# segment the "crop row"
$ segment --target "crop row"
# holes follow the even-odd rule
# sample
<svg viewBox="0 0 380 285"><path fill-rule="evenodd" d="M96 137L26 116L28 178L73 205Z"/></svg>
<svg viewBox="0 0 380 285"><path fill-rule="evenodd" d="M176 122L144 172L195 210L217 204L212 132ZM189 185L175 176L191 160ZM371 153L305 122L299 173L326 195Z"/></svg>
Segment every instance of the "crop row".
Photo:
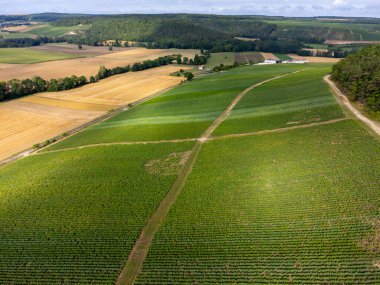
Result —
<svg viewBox="0 0 380 285"><path fill-rule="evenodd" d="M375 153L380 153L379 143L352 121L343 121L334 124L252 137L217 140L204 145L193 171L164 224L157 233L137 280L137 284L184 284L191 283L206 284L257 283L278 284L379 284L380 272L374 264L380 259L380 253L370 243L376 232L377 209L380 205L379 190L380 162Z"/></svg>
<svg viewBox="0 0 380 285"><path fill-rule="evenodd" d="M139 141L162 140L198 137L217 117L241 91L254 84L277 75L288 73L303 68L299 66L279 66L275 67L269 66L251 66L249 67L239 68L223 73L198 79L190 83L185 84L143 104L120 114L100 124L94 126L51 147L51 149L57 149L104 142Z"/></svg>
<svg viewBox="0 0 380 285"><path fill-rule="evenodd" d="M176 175L165 176L148 172L144 165L149 161L166 158L170 153L187 151L193 145L185 144L171 144L135 146L111 146L54 153L48 153L27 158L0 169L0 284L110 284L116 280L124 264L133 245L146 221L170 188Z"/></svg>

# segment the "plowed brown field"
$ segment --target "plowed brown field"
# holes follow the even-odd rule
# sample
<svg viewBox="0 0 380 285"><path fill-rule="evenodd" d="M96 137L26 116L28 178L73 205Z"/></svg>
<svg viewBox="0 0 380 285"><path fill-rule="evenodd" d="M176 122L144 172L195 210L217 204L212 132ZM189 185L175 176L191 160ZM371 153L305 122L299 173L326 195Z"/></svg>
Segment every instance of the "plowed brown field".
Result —
<svg viewBox="0 0 380 285"><path fill-rule="evenodd" d="M11 101L0 104L0 119L2 123L0 127L0 161L46 140L83 124L104 114L108 111L150 96L180 83L183 78L168 76L172 72L176 71L180 68L172 65L138 72L132 72L111 77L102 81L79 88L62 92L48 93L42 93Z"/></svg>

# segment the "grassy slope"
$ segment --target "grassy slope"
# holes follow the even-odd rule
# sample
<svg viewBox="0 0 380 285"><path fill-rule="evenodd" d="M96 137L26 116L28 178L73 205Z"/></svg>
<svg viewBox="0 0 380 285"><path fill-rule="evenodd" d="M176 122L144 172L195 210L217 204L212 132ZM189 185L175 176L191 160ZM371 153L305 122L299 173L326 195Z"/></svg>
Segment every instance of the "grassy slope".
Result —
<svg viewBox="0 0 380 285"><path fill-rule="evenodd" d="M0 48L0 63L8 63L27 64L48 61L75 58L81 57L80 55L52 52L41 51L27 48Z"/></svg>
<svg viewBox="0 0 380 285"><path fill-rule="evenodd" d="M0 36L1 36L5 39L9 39L26 38L35 38L36 36L36 35L29 33L14 33L4 32L0 32Z"/></svg>
<svg viewBox="0 0 380 285"><path fill-rule="evenodd" d="M335 23L316 21L284 20L272 20L267 22L275 24L282 30L294 30L298 31L298 34L303 32L310 33L314 34L319 32L317 30L326 29L322 33L323 35L327 35L330 28L329 39L335 39L336 33L344 33L344 37L343 40L360 40L359 34L363 35L362 36L363 40L380 40L380 34L379 25L371 24L343 23ZM354 34L351 34L351 31L348 29L351 29Z"/></svg>
<svg viewBox="0 0 380 285"><path fill-rule="evenodd" d="M149 160L162 159L174 152L182 152L191 149L191 143L183 144L166 144L151 146L114 146L39 155L27 158L0 169L0 252L1 284L38 284L63 284L112 284L116 279L134 243L147 219L170 188L176 175L166 176L148 173L144 166Z"/></svg>
<svg viewBox="0 0 380 285"><path fill-rule="evenodd" d="M228 65L232 65L234 62L235 61L234 52L223 52L219 53L212 53L210 58L209 58L207 63L206 66L208 68L212 68L221 64Z"/></svg>
<svg viewBox="0 0 380 285"><path fill-rule="evenodd" d="M353 121L344 121L335 124L253 137L218 140L206 144L202 150L193 171L164 224L156 235L136 284L186 284L244 284L379 284L380 272L372 264L380 258L380 254L361 247L364 241L375 237L378 228L374 228L380 204L379 188L380 162L376 155L380 152L380 144Z"/></svg>
<svg viewBox="0 0 380 285"><path fill-rule="evenodd" d="M245 68L238 68L231 71L199 79L170 91L133 109L92 127L53 146L49 149L57 149L111 141L138 141L172 139L198 137L227 106L237 94L249 86L268 78L272 78L279 74L283 74L304 67L295 65L291 66L253 66Z"/></svg>
<svg viewBox="0 0 380 285"><path fill-rule="evenodd" d="M250 132L279 128L318 122L343 117L342 111L323 80L323 75L330 71L330 67L322 65L312 65L315 66L311 69L276 80L263 85L253 90L244 97L232 111L231 116L221 124L214 134L217 135Z"/></svg>
<svg viewBox="0 0 380 285"><path fill-rule="evenodd" d="M47 25L49 26L37 28L30 31L28 33L37 35L42 36L54 37L58 37L66 33L73 31L83 31L87 30L92 26L90 25L66 26L58 27Z"/></svg>
<svg viewBox="0 0 380 285"><path fill-rule="evenodd" d="M276 53L274 54L278 59L283 60L290 60L293 59L289 56L285 54L280 54Z"/></svg>

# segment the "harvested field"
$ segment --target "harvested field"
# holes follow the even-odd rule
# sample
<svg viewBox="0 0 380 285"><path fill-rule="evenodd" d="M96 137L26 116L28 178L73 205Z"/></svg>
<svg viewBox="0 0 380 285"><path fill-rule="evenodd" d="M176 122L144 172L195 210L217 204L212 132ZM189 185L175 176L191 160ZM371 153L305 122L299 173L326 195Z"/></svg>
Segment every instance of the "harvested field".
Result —
<svg viewBox="0 0 380 285"><path fill-rule="evenodd" d="M143 71L119 75L76 89L62 92L42 93L0 104L0 120L2 124L0 128L0 161L6 158L44 141L83 124L104 114L111 109L115 109L123 105L134 102L176 85L180 82L183 78L168 76L179 68L175 66L166 66Z"/></svg>
<svg viewBox="0 0 380 285"><path fill-rule="evenodd" d="M256 63L264 61L264 57L258 52L238 52L240 53L235 53L235 61L239 63L245 64Z"/></svg>
<svg viewBox="0 0 380 285"><path fill-rule="evenodd" d="M15 100L0 105L0 119L2 123L0 130L0 160L4 159L25 149L32 147L33 144L39 143L64 132L70 129L80 125L103 114L105 112L93 111L83 111L66 108L50 106L25 102L21 100Z"/></svg>
<svg viewBox="0 0 380 285"><path fill-rule="evenodd" d="M4 63L0 63L0 70L3 69L7 69L17 67L23 66L20 64L12 64Z"/></svg>
<svg viewBox="0 0 380 285"><path fill-rule="evenodd" d="M197 50L187 50L169 49L163 50L155 49L135 48L130 50L88 58L84 58L64 60L59 60L51 62L38 63L29 65L25 65L21 67L11 67L0 70L0 81L4 81L14 79L21 79L30 78L36 75L48 80L54 78L61 78L67 76L75 75L79 76L83 75L88 77L97 73L100 65L103 65L108 68L123 66L150 59L154 59L161 56L179 53L181 53L185 56L194 56Z"/></svg>
<svg viewBox="0 0 380 285"><path fill-rule="evenodd" d="M278 59L273 53L269 53L261 52L261 56L262 55L264 59Z"/></svg>
<svg viewBox="0 0 380 285"><path fill-rule="evenodd" d="M97 83L88 85L81 88L60 92L42 93L32 97L40 97L66 101L109 106L108 110L118 106L134 102L152 94L178 84L183 79L180 77L169 76L170 73L177 71L180 68L176 66L165 66L165 67L149 69L142 72L133 72L112 77Z"/></svg>
<svg viewBox="0 0 380 285"><path fill-rule="evenodd" d="M339 40L326 40L324 43L324 44L329 45L340 45L357 44L379 44L380 42L380 41L357 41Z"/></svg>
<svg viewBox="0 0 380 285"><path fill-rule="evenodd" d="M303 56L299 56L295 54L289 54L290 57L296 60L300 60L305 59L312 63L335 63L341 60L342 59L337 58L323 57L317 57Z"/></svg>
<svg viewBox="0 0 380 285"><path fill-rule="evenodd" d="M9 27L3 28L3 30L13 32L18 32L22 33L24 32L28 32L34 29L45 27L48 25L21 25L23 26L19 26Z"/></svg>

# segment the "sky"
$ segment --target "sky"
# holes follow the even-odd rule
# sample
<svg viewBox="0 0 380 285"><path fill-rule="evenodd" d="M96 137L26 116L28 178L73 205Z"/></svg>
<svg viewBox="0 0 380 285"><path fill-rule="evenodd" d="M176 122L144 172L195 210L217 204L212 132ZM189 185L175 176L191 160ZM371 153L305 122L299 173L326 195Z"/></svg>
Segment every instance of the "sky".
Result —
<svg viewBox="0 0 380 285"><path fill-rule="evenodd" d="M380 17L380 0L314 0L310 1L300 0L213 0L209 1L199 0L160 0L156 1L150 0L92 0L0 0L0 14L21 14L45 12L54 12L77 13L100 14L155 13L192 13L215 14L242 15L261 15L296 16L339 16Z"/></svg>

